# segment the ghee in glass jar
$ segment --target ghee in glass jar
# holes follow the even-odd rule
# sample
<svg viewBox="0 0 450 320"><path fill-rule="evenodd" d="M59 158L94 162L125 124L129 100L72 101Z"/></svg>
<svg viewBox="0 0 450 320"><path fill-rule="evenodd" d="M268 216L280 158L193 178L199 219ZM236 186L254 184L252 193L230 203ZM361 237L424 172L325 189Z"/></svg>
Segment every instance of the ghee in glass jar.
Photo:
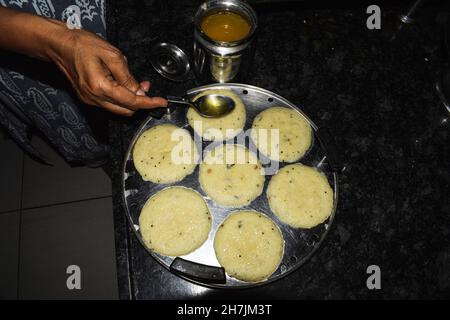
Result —
<svg viewBox="0 0 450 320"><path fill-rule="evenodd" d="M210 38L216 41L227 42L232 42L241 40L245 38L249 33L251 29L251 24L244 17L239 14L229 11L220 11L204 17L201 23L201 28L204 33Z"/></svg>

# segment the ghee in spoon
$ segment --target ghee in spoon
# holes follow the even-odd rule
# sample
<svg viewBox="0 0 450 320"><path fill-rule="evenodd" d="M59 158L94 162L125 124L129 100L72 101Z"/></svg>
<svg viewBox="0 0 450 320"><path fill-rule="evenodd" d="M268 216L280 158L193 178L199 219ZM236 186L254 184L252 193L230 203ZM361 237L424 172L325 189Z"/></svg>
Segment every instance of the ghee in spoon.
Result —
<svg viewBox="0 0 450 320"><path fill-rule="evenodd" d="M232 42L241 40L247 36L251 30L251 26L247 19L236 13L228 11L220 11L207 16L203 19L201 23L201 27L204 33L210 38L216 41L227 42Z"/></svg>

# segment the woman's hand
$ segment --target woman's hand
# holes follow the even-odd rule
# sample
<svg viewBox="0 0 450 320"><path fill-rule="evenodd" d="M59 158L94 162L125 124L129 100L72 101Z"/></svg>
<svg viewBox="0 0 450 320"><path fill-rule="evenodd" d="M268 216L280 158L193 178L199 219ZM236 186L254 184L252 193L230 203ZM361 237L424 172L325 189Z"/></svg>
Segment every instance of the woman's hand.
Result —
<svg viewBox="0 0 450 320"><path fill-rule="evenodd" d="M65 29L57 32L60 36L56 38L58 42L52 46L52 50L49 55L67 77L76 91L80 99L87 104L100 106L114 113L125 116L132 116L137 109L147 109L166 106L168 101L159 97L149 97L144 94L149 90L150 84L147 80L139 84L129 72L126 57L115 47L106 41L92 33L82 30L75 30Z"/></svg>
<svg viewBox="0 0 450 320"><path fill-rule="evenodd" d="M6 49L40 59L55 62L68 78L82 101L88 104L102 107L119 115L130 116L138 109L148 109L167 105L167 101L159 97L146 97L145 92L149 90L150 83L146 81L139 84L129 72L125 56L116 48L101 38L87 31L68 28L64 22L17 11L0 6L0 49Z"/></svg>

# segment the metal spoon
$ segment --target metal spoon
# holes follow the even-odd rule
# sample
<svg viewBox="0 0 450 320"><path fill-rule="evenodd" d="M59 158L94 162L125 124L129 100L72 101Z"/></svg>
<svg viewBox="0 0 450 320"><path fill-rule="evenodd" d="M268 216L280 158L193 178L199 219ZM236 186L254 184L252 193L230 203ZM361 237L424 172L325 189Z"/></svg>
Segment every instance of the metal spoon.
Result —
<svg viewBox="0 0 450 320"><path fill-rule="evenodd" d="M214 94L200 96L196 101L191 101L183 97L169 96L166 97L169 103L171 103L187 105L197 110L201 116L209 118L216 118L224 116L230 113L234 109L235 105L234 101L230 98L226 96Z"/></svg>

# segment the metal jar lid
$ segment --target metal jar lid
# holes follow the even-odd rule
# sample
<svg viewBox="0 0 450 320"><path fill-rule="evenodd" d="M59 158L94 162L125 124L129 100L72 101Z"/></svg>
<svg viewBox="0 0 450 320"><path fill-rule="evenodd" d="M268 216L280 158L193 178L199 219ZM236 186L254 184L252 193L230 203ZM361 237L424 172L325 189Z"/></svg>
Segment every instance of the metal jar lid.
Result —
<svg viewBox="0 0 450 320"><path fill-rule="evenodd" d="M155 70L161 75L166 78L173 81L184 81L188 79L190 70L190 65L189 60L185 52L177 46L169 43L162 42L153 46L150 57L150 61Z"/></svg>

